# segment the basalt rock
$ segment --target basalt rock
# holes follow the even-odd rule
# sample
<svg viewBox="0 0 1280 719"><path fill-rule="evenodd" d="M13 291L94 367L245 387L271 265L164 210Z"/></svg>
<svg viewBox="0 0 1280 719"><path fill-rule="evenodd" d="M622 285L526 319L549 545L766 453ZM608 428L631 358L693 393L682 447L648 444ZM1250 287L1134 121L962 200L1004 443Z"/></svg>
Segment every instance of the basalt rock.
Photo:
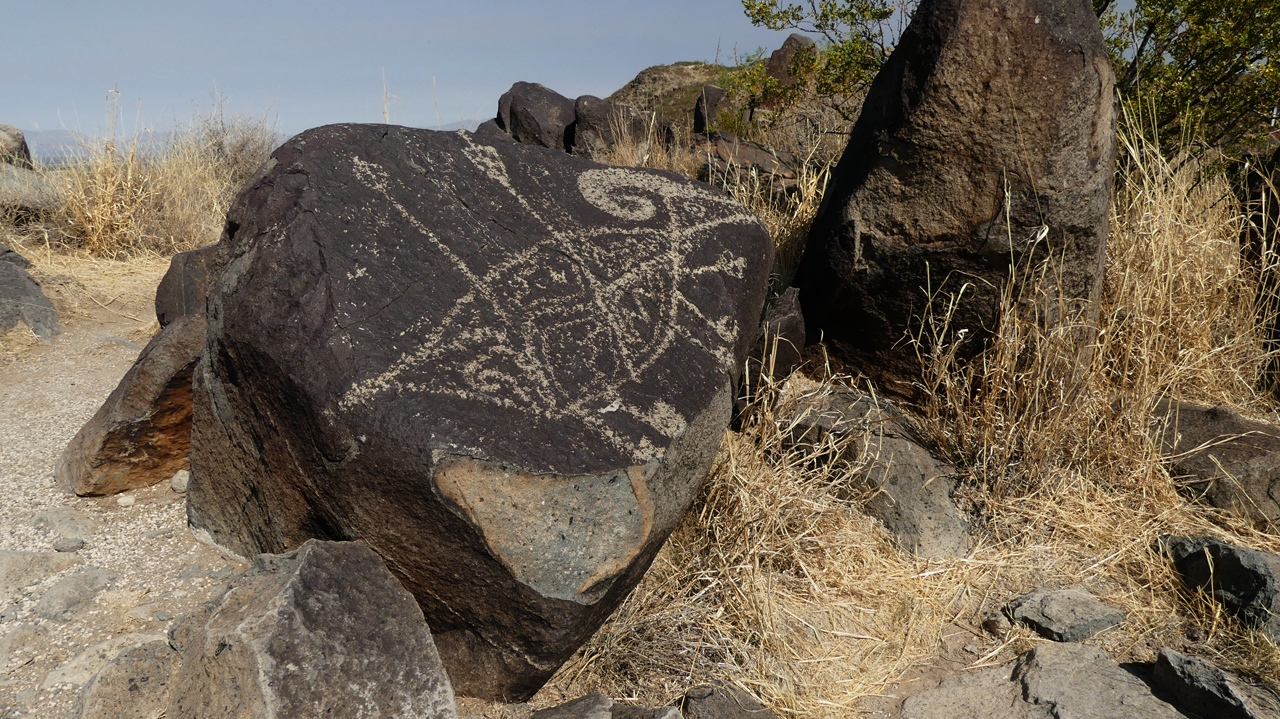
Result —
<svg viewBox="0 0 1280 719"><path fill-rule="evenodd" d="M779 48L772 53L765 63L765 68L768 75L778 81L781 85L788 86L794 85L798 80L793 71L797 54L803 52L816 53L816 44L810 37L796 33L792 33Z"/></svg>
<svg viewBox="0 0 1280 719"><path fill-rule="evenodd" d="M1161 539L1161 550L1169 556L1188 588L1205 590L1229 612L1245 623L1261 631L1276 640L1280 640L1280 555L1236 546L1208 537L1186 536L1169 536Z"/></svg>
<svg viewBox="0 0 1280 719"><path fill-rule="evenodd" d="M40 285L19 263L12 261L0 261L0 333L6 332L23 322L39 339L49 342L63 330L58 313L53 304L44 293Z"/></svg>
<svg viewBox="0 0 1280 719"><path fill-rule="evenodd" d="M540 84L524 82L516 82L511 89L500 97L497 124L518 142L562 150L566 150L566 130L575 121L575 102Z"/></svg>
<svg viewBox="0 0 1280 719"><path fill-rule="evenodd" d="M155 308L157 319L162 328L179 318L191 315L203 317L211 264L218 248L216 244L175 255L171 261L170 267L162 279L156 291Z"/></svg>
<svg viewBox="0 0 1280 719"><path fill-rule="evenodd" d="M171 632L170 643L176 650L182 667L166 681L171 691L166 716L175 719L220 719L224 717L259 717L263 719L291 719L295 717L402 717L406 719L457 719L454 695L419 607L370 549L357 542L309 542L292 554L261 557L221 595L189 614Z"/></svg>
<svg viewBox="0 0 1280 719"><path fill-rule="evenodd" d="M1062 293L1066 313L1089 312L1102 287L1115 149L1113 73L1097 18L1088 0L924 0L869 91L812 229L797 278L811 340L823 335L886 391L908 395L920 371L917 351L902 340L926 318L930 292L938 303L961 294L948 329L964 332L961 359L977 354L996 325L1002 292L1013 267L1023 274L1048 260L1049 293ZM1052 324L1060 318L1052 314L1041 319Z"/></svg>
<svg viewBox="0 0 1280 719"><path fill-rule="evenodd" d="M729 95L725 89L712 85L707 85L702 88L695 103L693 111L693 132L700 134L709 132L717 126L719 122L720 111L728 103Z"/></svg>
<svg viewBox="0 0 1280 719"><path fill-rule="evenodd" d="M205 318L201 315L179 317L151 340L107 400L67 446L56 467L55 480L62 489L83 496L103 496L152 485L171 478L176 471L188 469L192 420L192 376L205 346Z"/></svg>
<svg viewBox="0 0 1280 719"><path fill-rule="evenodd" d="M756 142L740 138L732 133L716 130L706 135L695 136L695 149L706 161L699 171L699 179L718 186L729 184L756 183L767 192L780 196L798 188L798 161L790 153L773 149Z"/></svg>
<svg viewBox="0 0 1280 719"><path fill-rule="evenodd" d="M616 104L593 96L580 96L575 102L574 122L568 128L568 150L574 154L591 159L599 158L621 143L639 145L649 141L651 124L659 122L652 113L643 113L629 106Z"/></svg>
<svg viewBox="0 0 1280 719"><path fill-rule="evenodd" d="M188 509L191 525L239 554L287 551L309 538L362 539L382 557L420 602L455 686L463 695L512 700L531 696L595 630L636 584L704 482L730 416L735 383L757 330L773 248L759 220L716 190L667 172L609 167L540 147L382 125L337 125L304 132L276 151L263 178L246 189L233 206L208 302L209 334L197 373Z"/></svg>

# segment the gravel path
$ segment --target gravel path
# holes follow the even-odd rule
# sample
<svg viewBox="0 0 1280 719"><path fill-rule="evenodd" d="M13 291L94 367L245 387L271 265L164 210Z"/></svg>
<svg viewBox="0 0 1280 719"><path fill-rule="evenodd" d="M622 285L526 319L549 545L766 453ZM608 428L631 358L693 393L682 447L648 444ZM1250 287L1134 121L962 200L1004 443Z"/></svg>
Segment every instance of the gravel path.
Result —
<svg viewBox="0 0 1280 719"><path fill-rule="evenodd" d="M150 301L158 275L137 280L133 292L63 320L68 329L50 345L32 347L0 365L0 719L76 717L82 688L102 665L122 649L161 636L172 622L207 598L244 565L195 540L186 527L184 498L165 483L115 497L81 498L61 492L53 483L53 466L68 441L95 412L136 358L151 323Z"/></svg>

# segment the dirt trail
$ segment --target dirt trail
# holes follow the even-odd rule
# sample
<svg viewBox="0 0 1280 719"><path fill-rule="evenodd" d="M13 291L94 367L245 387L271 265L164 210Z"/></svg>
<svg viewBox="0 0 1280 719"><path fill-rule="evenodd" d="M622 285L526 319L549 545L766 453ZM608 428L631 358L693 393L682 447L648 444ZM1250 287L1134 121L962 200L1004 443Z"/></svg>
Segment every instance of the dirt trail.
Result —
<svg viewBox="0 0 1280 719"><path fill-rule="evenodd" d="M11 332L0 354L0 719L23 717L62 719L77 708L82 688L98 666L120 648L164 632L173 621L204 600L243 565L196 540L186 528L184 499L165 483L129 493L134 503L123 507L118 497L81 498L62 492L53 484L53 468L64 447L116 386L154 330L153 296L165 262L87 264L32 257L37 263L37 275L61 311L66 331L47 346ZM95 594L78 587L69 577L96 567L116 576ZM52 602L63 595L86 599L81 607L53 616ZM54 552L55 542L82 537L85 546L75 552ZM112 652L89 648L111 639Z"/></svg>

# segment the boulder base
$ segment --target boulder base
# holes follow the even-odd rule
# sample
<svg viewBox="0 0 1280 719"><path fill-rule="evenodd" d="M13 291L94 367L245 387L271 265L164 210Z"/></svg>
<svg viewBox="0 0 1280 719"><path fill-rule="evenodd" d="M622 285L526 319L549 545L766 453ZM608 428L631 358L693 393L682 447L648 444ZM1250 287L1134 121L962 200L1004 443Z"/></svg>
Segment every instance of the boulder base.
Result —
<svg viewBox="0 0 1280 719"><path fill-rule="evenodd" d="M757 330L773 245L755 216L713 189L670 173L609 167L549 149L447 133L374 125L341 125L306 131L278 149L264 174L234 204L208 299L209 335L197 374L188 510L191 524L240 554L287 551L310 538L361 539L377 552L420 602L456 689L465 695L508 701L530 696L592 634L637 582L704 482L730 417L734 384Z"/></svg>

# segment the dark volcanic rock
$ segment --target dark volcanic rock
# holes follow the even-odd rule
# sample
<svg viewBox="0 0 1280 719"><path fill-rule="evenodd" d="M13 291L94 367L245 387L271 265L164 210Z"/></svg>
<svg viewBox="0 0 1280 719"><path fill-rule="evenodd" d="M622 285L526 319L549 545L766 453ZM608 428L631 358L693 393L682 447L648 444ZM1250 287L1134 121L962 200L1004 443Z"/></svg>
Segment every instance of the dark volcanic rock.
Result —
<svg viewBox="0 0 1280 719"><path fill-rule="evenodd" d="M1245 268L1257 277L1259 324L1268 356L1260 381L1262 387L1270 391L1273 397L1280 398L1280 344L1280 270L1276 262L1280 244L1280 147L1267 159L1252 158L1248 161L1239 199L1247 220L1242 226L1241 249Z"/></svg>
<svg viewBox="0 0 1280 719"><path fill-rule="evenodd" d="M795 157L784 151L775 150L753 141L743 139L731 133L717 130L703 136L695 136L695 148L700 155L706 157L707 161L699 171L699 178L716 186L757 182L767 191L774 194L783 194L797 188L798 163Z"/></svg>
<svg viewBox="0 0 1280 719"><path fill-rule="evenodd" d="M1179 706L1200 716L1216 719L1265 719L1280 716L1280 697L1263 689L1246 685L1214 665L1197 657L1186 656L1167 648L1161 648L1153 672L1154 682L1177 699Z"/></svg>
<svg viewBox="0 0 1280 719"><path fill-rule="evenodd" d="M40 286L20 264L12 261L0 262L0 333L8 331L22 321L42 340L49 342L63 330L57 311L53 304L43 292Z"/></svg>
<svg viewBox="0 0 1280 719"><path fill-rule="evenodd" d="M540 84L517 81L508 92L503 94L499 100L498 126L512 136L517 142L562 150L566 150L566 130L575 119L575 102Z"/></svg>
<svg viewBox="0 0 1280 719"><path fill-rule="evenodd" d="M159 640L125 650L100 670L83 689L77 713L73 714L74 719L115 719L153 717L163 717L171 696L171 682L177 656L167 641ZM177 715L168 715L174 719L178 719Z"/></svg>
<svg viewBox="0 0 1280 719"><path fill-rule="evenodd" d="M1099 648L1071 643L1041 645L1006 665L961 675L945 680L937 687L908 698L902 707L902 719L1185 719L1186 715L1170 704L1155 696L1144 682L1116 664Z"/></svg>
<svg viewBox="0 0 1280 719"><path fill-rule="evenodd" d="M695 103L693 114L693 132L701 134L709 132L718 125L720 110L727 103L728 95L727 91L717 86L711 85L705 85L702 89Z"/></svg>
<svg viewBox="0 0 1280 719"><path fill-rule="evenodd" d="M684 719L777 719L777 715L767 709L753 696L739 688L718 680L711 683L689 689L679 702L679 706Z"/></svg>
<svg viewBox="0 0 1280 719"><path fill-rule="evenodd" d="M534 712L531 719L611 719L614 703L611 698L599 692L595 692L564 703L560 705Z"/></svg>
<svg viewBox="0 0 1280 719"><path fill-rule="evenodd" d="M824 331L865 372L874 374L883 390L910 393L909 383L919 377L919 358L903 337L926 317L927 290L943 297L965 291L950 324L950 331L968 330L962 359L980 350L996 323L1001 294L1013 264L1022 271L1052 257L1054 264L1046 275L1059 285L1068 312L1091 307L1102 286L1115 148L1113 74L1097 19L1088 0L923 0L892 55L872 84L811 231L797 278L811 342Z"/></svg>
<svg viewBox="0 0 1280 719"><path fill-rule="evenodd" d="M864 507L867 514L879 519L904 549L925 557L959 557L968 553L970 542L967 526L952 500L955 469L937 458L924 447L905 416L861 392L821 387L792 393L785 389L780 403L784 406L781 420L785 443L818 446L852 436L853 446L847 450L857 456L865 452L870 460L863 476L863 490L870 495Z"/></svg>
<svg viewBox="0 0 1280 719"><path fill-rule="evenodd" d="M157 319L161 327L165 327L176 319L190 315L204 316L207 288L209 283L210 267L217 250L217 244L181 253L172 258L170 267L162 279L156 291L155 308Z"/></svg>
<svg viewBox="0 0 1280 719"><path fill-rule="evenodd" d="M151 340L107 400L67 446L56 467L55 480L62 489L84 496L101 496L152 485L171 478L175 472L188 468L192 419L192 376L205 344L205 319L202 314L178 318Z"/></svg>
<svg viewBox="0 0 1280 719"><path fill-rule="evenodd" d="M1011 602L1007 611L1012 619L1028 625L1043 636L1057 642L1078 642L1089 638L1100 631L1119 625L1124 619L1125 613L1098 600L1091 594L1082 588L1069 588L1054 590L1040 588Z"/></svg>
<svg viewBox="0 0 1280 719"><path fill-rule="evenodd" d="M785 86L790 86L796 83L797 79L792 72L796 57L799 52L803 51L812 53L816 51L816 44L810 37L796 33L792 33L779 48L772 53L765 63L766 73Z"/></svg>
<svg viewBox="0 0 1280 719"><path fill-rule="evenodd" d="M481 144L473 136L376 125L341 125L308 130L276 150L270 171L241 194L230 214L234 235L223 243L208 301L209 336L197 374L188 511L191 524L241 554L286 551L311 537L360 538L379 553L421 603L456 688L467 695L510 700L529 696L592 634L640 578L706 478L730 416L734 384L756 334L773 247L759 220L715 190L670 173L603 166L571 155L516 143Z"/></svg>
<svg viewBox="0 0 1280 719"><path fill-rule="evenodd" d="M419 607L373 552L361 543L309 541L293 554L258 557L254 568L234 581L225 593L189 614L171 633L171 643L180 656L181 668L170 681L172 692L167 717L194 719L250 716L265 719L290 719L294 717L411 717L415 719L457 719L454 695Z"/></svg>
<svg viewBox="0 0 1280 719"><path fill-rule="evenodd" d="M1183 485L1187 493L1214 506L1273 529L1280 527L1280 426L1246 419L1235 410L1227 406L1209 407L1163 400L1154 409L1153 426L1159 438L1162 453L1172 464L1170 475Z"/></svg>
<svg viewBox="0 0 1280 719"><path fill-rule="evenodd" d="M766 373L774 380L784 379L800 364L802 351L805 345L805 326L796 288L792 287L784 291L769 308L761 325L760 339L752 353L751 367L754 374Z"/></svg>
<svg viewBox="0 0 1280 719"><path fill-rule="evenodd" d="M1194 589L1207 587L1214 599L1247 624L1251 625L1280 641L1280 555L1238 547L1207 537L1170 536L1161 540L1162 549L1170 558L1187 586Z"/></svg>
<svg viewBox="0 0 1280 719"><path fill-rule="evenodd" d="M629 106L616 104L593 96L580 96L575 102L574 121L567 130L568 150L574 154L592 159L598 158L621 142L637 145L648 141L651 123L659 122L651 113L643 113Z"/></svg>
<svg viewBox="0 0 1280 719"><path fill-rule="evenodd" d="M8 262L14 264L23 269L28 269L33 265L30 261L22 255L0 242L0 262Z"/></svg>

